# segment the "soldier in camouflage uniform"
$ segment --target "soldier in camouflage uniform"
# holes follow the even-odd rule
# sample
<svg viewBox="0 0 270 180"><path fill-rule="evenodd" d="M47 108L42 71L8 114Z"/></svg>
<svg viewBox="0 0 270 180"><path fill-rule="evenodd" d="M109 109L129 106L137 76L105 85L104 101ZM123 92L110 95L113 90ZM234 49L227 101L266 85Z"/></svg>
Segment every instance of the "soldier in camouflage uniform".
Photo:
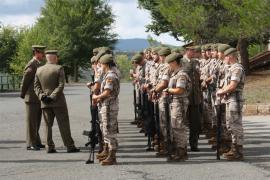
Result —
<svg viewBox="0 0 270 180"><path fill-rule="evenodd" d="M104 73L103 79L101 85L101 90L99 95L93 95L93 101L100 103L101 106L100 111L101 119L103 126L102 125L103 131L104 140L108 145L109 149L109 153L105 159L101 161L101 165L111 165L116 164L116 152L118 144L117 139L117 135L118 123L117 119L119 108L119 102L118 97L120 90L120 80L116 72L111 69L113 62L113 57L111 54L107 54L102 56L99 61L101 64L102 69Z"/></svg>
<svg viewBox="0 0 270 180"><path fill-rule="evenodd" d="M202 86L204 103L204 107L207 111L208 118L206 122L205 121L205 126L207 131L206 134L206 138L209 138L216 137L216 116L214 106L214 104L213 93L215 89L216 85L215 80L213 74L215 74L216 70L215 66L217 54L216 45L214 44L208 44L204 46L206 50L205 53L207 58L208 56L208 61L205 65L202 71L203 76L200 78L204 79L202 81Z"/></svg>
<svg viewBox="0 0 270 180"><path fill-rule="evenodd" d="M136 97L137 97L136 101L138 102L139 112L139 117L140 121L138 125L139 128L143 128L139 131L141 132L145 132L145 119L143 119L143 110L144 112L143 105L143 95L145 91L144 87L146 71L147 63L146 61L141 54L136 54L132 57L131 61L135 64L136 64L136 69L135 74L133 74L135 85L137 90L136 91Z"/></svg>
<svg viewBox="0 0 270 180"><path fill-rule="evenodd" d="M230 65L229 71L226 75L225 80L225 84L223 88L217 91L217 95L223 97L226 104L226 123L227 127L232 139L232 144L231 148L229 152L222 155L228 160L243 160L243 131L242 118L243 96L243 92L245 80L245 74L242 65L238 63L238 56L236 48L229 48L224 52L225 58L225 63Z"/></svg>
<svg viewBox="0 0 270 180"><path fill-rule="evenodd" d="M154 93L155 99L158 100L159 116L159 124L160 134L159 141L160 139L159 146L157 156L163 156L167 154L166 148L167 144L166 137L166 125L165 108L165 104L166 96L161 92L166 88L167 88L169 81L169 66L165 61L166 56L168 56L171 52L170 48L166 47L162 47L159 51L158 53L159 57L159 66L156 71L155 74L155 83L153 91Z"/></svg>
<svg viewBox="0 0 270 180"><path fill-rule="evenodd" d="M212 127L212 117L211 119L212 111L212 107L210 103L209 103L210 101L208 97L208 90L206 80L208 79L209 75L209 68L208 68L211 61L210 56L209 58L210 50L209 52L210 47L207 43L206 45L202 46L202 54L200 62L200 78L201 82L202 98L202 106L203 124L202 122L203 128L203 132L207 134L210 130Z"/></svg>
<svg viewBox="0 0 270 180"><path fill-rule="evenodd" d="M218 95L215 99L214 106L215 104L215 111L220 115L216 117L219 118L221 118L221 127L222 131L221 144L220 152L228 152L230 146L230 142L231 140L230 136L226 127L225 113L226 113L225 103L221 101L221 99ZM216 90L221 89L224 87L225 79L225 75L228 70L229 65L225 64L224 61L224 52L231 47L229 46L231 45L223 44L219 44L218 47L218 64L216 70L215 79L216 77ZM216 137L213 137L212 139L212 143L210 140L210 143L214 146L216 146Z"/></svg>
<svg viewBox="0 0 270 180"><path fill-rule="evenodd" d="M183 70L180 61L183 56L177 53L174 53L166 57L166 62L169 63L171 74L170 72L169 79L169 83L168 87L165 91L170 95L170 112L171 118L170 125L171 129L170 132L172 141L173 151L169 156L169 161L182 161L187 159L187 132L188 128L186 124L186 115L189 102L188 98L191 86L191 82L189 77Z"/></svg>
<svg viewBox="0 0 270 180"><path fill-rule="evenodd" d="M95 79L93 89L94 94L96 95L100 94L101 86L102 82L104 79L105 73L100 62L101 57L102 57L109 54L110 55L114 54L113 53L109 47L101 47L99 48L98 49L98 53L95 57L95 58L97 65ZM109 151L109 147L108 143L104 141L105 142L100 142L100 146L102 146L103 143L103 148L100 147L99 153L96 156L99 161L103 161L104 160L108 157ZM121 75L120 72L116 66L115 62L113 61L110 65L110 70L114 72L117 76L119 80ZM102 132L102 135L101 140L104 139L104 131L103 133L104 128L103 121L100 121L100 128ZM101 115L100 112L101 108L101 104L97 104L94 100L93 105L98 105L100 119L101 119ZM118 131L118 127L117 125L117 129Z"/></svg>

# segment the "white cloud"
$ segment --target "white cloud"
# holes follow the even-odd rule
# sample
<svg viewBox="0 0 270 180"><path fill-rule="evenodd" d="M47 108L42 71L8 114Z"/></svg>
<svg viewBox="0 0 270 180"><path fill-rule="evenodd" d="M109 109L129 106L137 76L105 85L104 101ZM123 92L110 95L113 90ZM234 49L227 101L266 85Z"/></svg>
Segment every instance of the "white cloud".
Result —
<svg viewBox="0 0 270 180"><path fill-rule="evenodd" d="M184 44L178 41L177 41L172 37L167 34L163 34L157 37L152 33L146 33L145 30L146 30L145 26L151 23L151 17L149 13L145 10L136 8L138 7L137 0L112 0L108 2L112 5L113 12L116 16L116 18L113 31L119 35L119 38L147 38L147 35L150 35L157 40L165 44L180 45ZM0 0L2 5L6 5L10 7L9 12L13 13L7 13L0 14L0 22L6 25L20 26L31 25L35 23L36 19L39 15L39 12L34 11L35 13L31 12L31 14L27 13L26 10L20 9L21 10L15 9L16 6L21 5L32 4L29 2L33 2L33 0ZM43 0L35 0L36 3L40 3L41 7ZM17 14L11 10L18 12Z"/></svg>
<svg viewBox="0 0 270 180"><path fill-rule="evenodd" d="M116 16L116 21L114 25L114 30L119 36L119 38L147 38L147 35L150 35L157 40L165 44L180 45L184 44L178 41L177 41L171 36L167 34L163 34L159 36L156 36L152 33L147 33L145 32L146 28L145 27L146 25L151 23L151 18L150 13L142 9L137 8L138 4L137 5L137 0L122 1L118 0L111 0L110 3L112 6L113 12Z"/></svg>
<svg viewBox="0 0 270 180"><path fill-rule="evenodd" d="M26 3L30 1L31 0L1 0L1 4L4 5L16 5Z"/></svg>
<svg viewBox="0 0 270 180"><path fill-rule="evenodd" d="M20 26L24 26L33 25L35 23L36 19L39 15L39 14L35 13L37 14L29 14L13 15L4 15L0 16L0 21L5 25Z"/></svg>

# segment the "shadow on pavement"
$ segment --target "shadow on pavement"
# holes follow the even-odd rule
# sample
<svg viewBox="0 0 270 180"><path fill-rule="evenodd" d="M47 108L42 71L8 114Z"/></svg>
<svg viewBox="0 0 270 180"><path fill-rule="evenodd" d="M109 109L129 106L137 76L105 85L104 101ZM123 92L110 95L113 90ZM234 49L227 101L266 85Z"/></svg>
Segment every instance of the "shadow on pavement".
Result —
<svg viewBox="0 0 270 180"><path fill-rule="evenodd" d="M21 140L0 140L0 144L16 144L25 143L25 141Z"/></svg>
<svg viewBox="0 0 270 180"><path fill-rule="evenodd" d="M82 159L78 160L80 159L68 160L50 160L34 159L29 159L27 160L0 160L0 163L57 163L72 162L83 162L83 160Z"/></svg>

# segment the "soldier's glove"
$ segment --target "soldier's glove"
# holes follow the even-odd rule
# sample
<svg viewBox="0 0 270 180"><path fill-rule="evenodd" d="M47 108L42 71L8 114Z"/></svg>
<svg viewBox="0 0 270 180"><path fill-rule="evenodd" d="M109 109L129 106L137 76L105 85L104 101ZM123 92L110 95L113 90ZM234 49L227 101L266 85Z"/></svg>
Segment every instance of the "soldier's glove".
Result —
<svg viewBox="0 0 270 180"><path fill-rule="evenodd" d="M46 100L45 100L47 104L48 102L48 104L52 102L54 100L51 98L52 97L46 96Z"/></svg>
<svg viewBox="0 0 270 180"><path fill-rule="evenodd" d="M53 100L51 97L45 95L41 97L41 101L42 101L47 104L51 103Z"/></svg>
<svg viewBox="0 0 270 180"><path fill-rule="evenodd" d="M47 96L46 95L42 95L41 100L41 101L45 102L45 100Z"/></svg>

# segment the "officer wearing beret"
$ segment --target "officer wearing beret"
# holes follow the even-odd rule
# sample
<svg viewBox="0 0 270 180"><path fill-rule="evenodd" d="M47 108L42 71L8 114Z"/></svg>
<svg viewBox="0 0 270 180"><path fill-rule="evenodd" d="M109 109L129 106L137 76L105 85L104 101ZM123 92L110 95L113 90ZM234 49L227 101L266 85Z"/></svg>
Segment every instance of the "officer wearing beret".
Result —
<svg viewBox="0 0 270 180"><path fill-rule="evenodd" d="M75 147L74 142L71 136L69 119L67 106L66 101L63 90L64 90L65 78L64 70L62 66L58 65L57 66L58 60L57 50L48 50L45 52L47 61L46 65L45 65L38 69L36 74L35 79L34 85L36 94L41 101L41 106L46 126L46 143L47 153L56 153L55 146L52 136L52 127L54 122L54 118L56 117L61 135L65 146L67 147L67 153L79 152L80 150Z"/></svg>
<svg viewBox="0 0 270 180"><path fill-rule="evenodd" d="M39 131L41 120L41 107L40 102L34 91L34 80L37 69L37 68L41 66L41 61L43 60L44 56L44 49L47 47L40 45L33 45L32 48L33 53L33 57L28 63L25 67L24 70L23 78L21 84L21 92L20 97L25 100L26 112L26 136L27 150L40 150L40 148L44 148L45 146L41 144L40 136L38 131Z"/></svg>
<svg viewBox="0 0 270 180"><path fill-rule="evenodd" d="M102 124L104 140L108 145L108 149L104 149L104 151L109 151L103 154L107 155L101 159L101 165L112 165L116 164L116 153L118 144L117 137L118 122L117 119L119 108L119 102L118 97L120 90L120 80L116 72L114 72L111 68L114 62L113 59L113 55L109 54L105 54L107 55L102 56L99 61L100 61L101 65L104 75L101 85L101 93L98 95L93 95L93 99L94 103L98 102L101 106L100 112Z"/></svg>
<svg viewBox="0 0 270 180"><path fill-rule="evenodd" d="M197 59L200 55L201 50L200 46L191 46L186 48L186 51L184 56L182 60L183 71L187 73L191 79L192 85L191 91L189 97L189 104L187 112L187 116L189 124L190 132L189 137L189 141L191 149L191 151L199 151L198 146L198 141L201 128L201 117L200 113L201 99L200 75L200 67L199 62Z"/></svg>

